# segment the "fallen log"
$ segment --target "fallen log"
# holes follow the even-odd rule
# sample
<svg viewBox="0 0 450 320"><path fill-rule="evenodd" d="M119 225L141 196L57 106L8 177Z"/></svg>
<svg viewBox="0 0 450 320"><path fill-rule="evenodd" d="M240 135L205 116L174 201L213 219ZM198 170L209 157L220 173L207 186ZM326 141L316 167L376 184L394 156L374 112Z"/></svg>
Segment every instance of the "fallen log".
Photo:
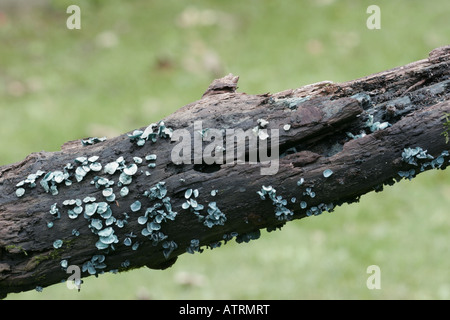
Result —
<svg viewBox="0 0 450 320"><path fill-rule="evenodd" d="M434 49L426 59L352 81L341 83L326 81L272 94L249 95L237 91L238 77L231 75L213 81L200 100L185 106L161 121L110 139L94 137L65 143L59 152L45 152L33 153L20 162L0 167L0 298L10 293L44 287L69 279L79 286L81 278L109 271L118 272L144 266L155 269L164 269L171 266L180 254L200 252L206 247L215 247L234 238L237 242L247 242L260 236L260 229L275 230L289 221L332 210L341 204L355 202L365 193L383 190L383 185L414 178L419 173L432 169L444 169L449 165L448 140L450 105L450 46Z"/></svg>

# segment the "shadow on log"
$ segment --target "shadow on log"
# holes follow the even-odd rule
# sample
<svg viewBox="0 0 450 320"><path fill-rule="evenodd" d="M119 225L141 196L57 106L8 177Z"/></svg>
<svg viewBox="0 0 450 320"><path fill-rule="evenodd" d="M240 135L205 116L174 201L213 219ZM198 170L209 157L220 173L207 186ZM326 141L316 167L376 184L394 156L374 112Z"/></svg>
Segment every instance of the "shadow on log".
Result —
<svg viewBox="0 0 450 320"><path fill-rule="evenodd" d="M357 201L361 195L371 191L381 191L384 185L411 178L426 170L447 168L450 159L444 134L445 115L450 113L450 46L433 50L427 59L345 83L322 82L273 94L249 95L237 91L238 76L229 75L212 83L200 100L183 107L158 123L111 139L90 138L66 143L59 152L43 152L31 154L21 162L0 167L0 295L43 287L66 280L76 265L81 277L112 271L117 272L145 266L156 269L164 269L171 266L180 254L200 252L206 246L215 247L234 238L239 243L259 238L260 229L275 230L289 221L328 211L344 203Z"/></svg>

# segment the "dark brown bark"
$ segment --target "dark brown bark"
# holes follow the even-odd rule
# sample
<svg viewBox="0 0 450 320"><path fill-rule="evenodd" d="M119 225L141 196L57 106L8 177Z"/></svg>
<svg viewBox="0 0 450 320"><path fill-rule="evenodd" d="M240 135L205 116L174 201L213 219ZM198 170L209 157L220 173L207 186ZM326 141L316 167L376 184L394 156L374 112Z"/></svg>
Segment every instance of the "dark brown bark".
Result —
<svg viewBox="0 0 450 320"><path fill-rule="evenodd" d="M126 134L85 147L79 140L66 143L60 152L42 152L32 154L20 162L0 168L0 295L47 286L69 278L61 260L80 267L97 255L104 255L106 268L95 271L123 270L145 266L160 269L168 267L191 246L191 239L199 240L199 247L211 246L237 235L238 242L258 237L258 229L279 227L288 221L329 210L346 202L357 201L361 195L397 181L406 173L414 176L433 167L443 169L449 164L449 158L444 151L450 149L443 135L443 116L450 111L450 46L433 50L427 59L346 83L323 82L274 94L250 95L236 92L238 78L231 75L214 81L200 100L185 106L163 120L165 125L173 130L186 129L195 138L194 121L200 121L206 138L209 129L267 129L269 145L273 147L276 140L270 129L279 129L279 167L275 175L261 175L262 163L209 164L205 163L175 164L170 155L177 143L157 132L162 123L155 126L156 142L152 142L151 137L141 147ZM105 219L98 212L85 219L86 203L82 203L83 211L75 220L68 217L68 211L77 205L62 205L68 199L83 199L88 196L95 197L97 202L107 202L115 219L123 221L128 214L127 224L121 227L111 224L118 241L106 250L95 247L100 235L89 227L92 218L102 221L102 231L107 227ZM147 226L138 223L138 217L143 216L147 208L159 203L167 214L169 201L175 215L160 223L161 231L167 238L154 242L140 232ZM103 173L104 166L122 156L128 166L133 163L133 156L143 159L129 186L129 195L119 196L119 171L113 174ZM69 162L74 168L67 170L73 183L69 186L53 180L59 194L53 195L40 184L45 174L36 179L36 187L15 185L40 170L46 172L62 171ZM190 196L205 207L200 213L206 217L208 206L214 202L226 219L209 225L190 210L182 207L187 189L199 190L199 196ZM77 182L74 175L75 169L82 166L75 158L97 156L103 170L88 172L82 181ZM102 193L104 188L91 183L96 176L110 178L116 199L108 202ZM164 181L170 200L150 199L144 192ZM402 156L404 148L427 150L428 158ZM140 246L135 250L123 243L126 237ZM264 201L259 194L263 186L277 190L264 194ZM59 220L49 212L55 203L60 213ZM134 213L131 206L137 199L143 206ZM149 154L157 154L157 161L144 159ZM59 239L63 241L61 248L54 248L54 242ZM20 187L26 190L20 198L15 194ZM330 177L323 176L326 169L333 171ZM367 135L354 139L351 135L356 136L364 131ZM177 246L172 252L168 246L174 242ZM71 234L74 229L80 232L79 236ZM146 167L151 163L157 163L155 168ZM203 141L203 149L211 142ZM266 126L257 119L268 121ZM301 177L305 181L298 186ZM90 274L85 270L83 277Z"/></svg>

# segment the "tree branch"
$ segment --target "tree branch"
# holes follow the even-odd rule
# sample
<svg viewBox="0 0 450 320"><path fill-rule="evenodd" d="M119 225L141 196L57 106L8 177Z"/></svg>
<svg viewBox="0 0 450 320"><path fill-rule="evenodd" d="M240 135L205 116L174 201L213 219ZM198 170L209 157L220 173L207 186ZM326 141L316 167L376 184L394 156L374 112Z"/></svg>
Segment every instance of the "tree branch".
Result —
<svg viewBox="0 0 450 320"><path fill-rule="evenodd" d="M384 186L434 168L446 169L449 159L445 138L444 115L450 113L450 47L442 47L432 51L427 59L345 83L322 82L273 94L250 95L236 92L238 77L231 75L214 81L200 100L183 107L157 124L104 141L95 138L65 143L60 152L42 152L31 154L23 161L0 168L0 295L52 285L68 278L67 267L71 265L80 266L82 277L111 270L120 271L145 266L161 270L171 266L181 253L201 251L204 246L214 247L235 237L240 242L257 238L261 228L276 229L291 220L319 214L347 202L357 201L361 195L374 190L380 192Z"/></svg>

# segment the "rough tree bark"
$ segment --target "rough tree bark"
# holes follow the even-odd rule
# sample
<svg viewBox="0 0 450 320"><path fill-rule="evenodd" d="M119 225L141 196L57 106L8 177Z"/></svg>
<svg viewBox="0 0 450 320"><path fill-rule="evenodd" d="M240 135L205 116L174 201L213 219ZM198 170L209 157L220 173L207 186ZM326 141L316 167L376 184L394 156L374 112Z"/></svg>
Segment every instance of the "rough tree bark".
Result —
<svg viewBox="0 0 450 320"><path fill-rule="evenodd" d="M144 266L159 269L170 267L181 253L199 251L205 246L215 246L234 237L239 242L257 238L261 228L274 229L291 220L327 211L346 202L355 202L366 192L382 190L383 186L433 168L445 169L449 161L444 130L445 115L450 112L450 46L433 50L427 59L345 83L322 82L273 94L250 95L236 92L238 78L231 75L214 81L200 100L183 107L156 125L103 141L91 139L66 143L59 152L42 152L31 154L21 162L0 167L0 295L52 285L68 278L67 266L74 265L82 269L82 277L111 270L121 271ZM279 147L279 161L276 174L262 174L261 169L268 166L259 155L256 163L250 161L250 149L246 149L245 163L208 164L206 160L201 163L174 163L171 154L175 148L181 146L181 140L174 141L175 132L188 132L194 149L200 143L204 149L210 146L212 128L223 130L223 143L231 132L222 129L241 129L258 137L258 143L268 142L272 150L271 166L276 163L276 141ZM216 155L238 148L227 144L215 149ZM125 196L124 185L130 192ZM190 159L197 155L193 149Z"/></svg>

